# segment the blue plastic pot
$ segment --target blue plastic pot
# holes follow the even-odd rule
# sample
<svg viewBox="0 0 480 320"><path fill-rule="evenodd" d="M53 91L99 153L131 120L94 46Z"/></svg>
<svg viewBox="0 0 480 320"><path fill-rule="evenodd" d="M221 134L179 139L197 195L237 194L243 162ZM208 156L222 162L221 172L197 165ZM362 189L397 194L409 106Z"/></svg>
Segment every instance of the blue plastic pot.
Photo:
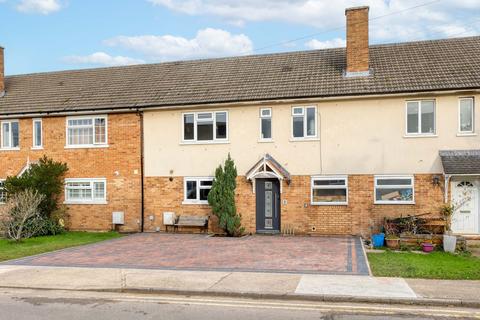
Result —
<svg viewBox="0 0 480 320"><path fill-rule="evenodd" d="M373 247L377 248L379 247L383 247L384 245L385 238L385 234L383 233L379 233L377 234L373 234L372 237L372 241Z"/></svg>

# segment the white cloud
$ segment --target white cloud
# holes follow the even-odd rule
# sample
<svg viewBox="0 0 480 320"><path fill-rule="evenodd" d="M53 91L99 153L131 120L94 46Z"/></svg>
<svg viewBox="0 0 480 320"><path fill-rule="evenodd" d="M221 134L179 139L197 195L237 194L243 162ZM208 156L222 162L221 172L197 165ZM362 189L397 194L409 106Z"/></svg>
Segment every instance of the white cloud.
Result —
<svg viewBox="0 0 480 320"><path fill-rule="evenodd" d="M145 61L140 59L136 59L128 57L122 56L112 56L106 53L102 52L97 52L90 55L84 56L70 56L63 58L66 62L74 64L89 64L93 65L114 66L121 66L137 64L145 63Z"/></svg>
<svg viewBox="0 0 480 320"><path fill-rule="evenodd" d="M344 26L345 22L344 8L362 5L370 5L370 18L385 16L385 17L373 20L371 31L372 42L414 40L428 38L438 38L451 36L475 34L480 32L479 24L472 26L472 19L477 18L480 7L480 0L444 0L421 6L430 1L408 0L336 0L333 6L331 1L319 0L238 0L234 1L226 0L146 0L154 5L165 7L171 10L189 15L197 15L216 16L230 23L240 26L247 22L254 22L275 21L312 26L318 28L320 32ZM464 27L464 31L452 32L453 28L444 26L454 26L458 30ZM420 6L415 9L404 10L415 6ZM345 32L338 28L337 32Z"/></svg>
<svg viewBox="0 0 480 320"><path fill-rule="evenodd" d="M30 13L47 15L54 12L58 11L62 8L59 0L21 0L16 7L18 11L26 13Z"/></svg>
<svg viewBox="0 0 480 320"><path fill-rule="evenodd" d="M182 59L205 58L247 54L252 52L253 48L252 41L244 34L234 35L224 30L208 28L207 29L199 30L194 38L190 39L182 37L170 35L160 35L120 36L104 41L108 45L128 49L143 54L151 60L162 61Z"/></svg>
<svg viewBox="0 0 480 320"><path fill-rule="evenodd" d="M345 40L341 38L335 38L333 39L324 41L316 40L318 39L313 39L305 43L305 46L310 49L323 49L332 48L345 47L346 45L346 40Z"/></svg>

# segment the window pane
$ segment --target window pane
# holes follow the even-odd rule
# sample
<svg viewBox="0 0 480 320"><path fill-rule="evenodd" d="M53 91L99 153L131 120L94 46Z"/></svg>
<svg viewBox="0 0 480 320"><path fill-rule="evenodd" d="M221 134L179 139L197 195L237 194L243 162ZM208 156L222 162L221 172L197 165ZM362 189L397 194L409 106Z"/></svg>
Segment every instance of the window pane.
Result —
<svg viewBox="0 0 480 320"><path fill-rule="evenodd" d="M303 108L301 107L295 107L297 108L293 108L293 114L296 115L303 115Z"/></svg>
<svg viewBox="0 0 480 320"><path fill-rule="evenodd" d="M12 146L10 147L19 147L19 123L17 122L12 122L11 125L12 142Z"/></svg>
<svg viewBox="0 0 480 320"><path fill-rule="evenodd" d="M200 200L203 201L208 201L208 195L210 191L210 189L200 189L199 194L200 192Z"/></svg>
<svg viewBox="0 0 480 320"><path fill-rule="evenodd" d="M316 134L315 120L316 116L315 108L307 108L307 136L315 136Z"/></svg>
<svg viewBox="0 0 480 320"><path fill-rule="evenodd" d="M208 112L210 113L201 113L197 114L197 119L200 120L211 120L213 119L212 114L212 113Z"/></svg>
<svg viewBox="0 0 480 320"><path fill-rule="evenodd" d="M412 180L409 178L393 178L391 179L378 179L377 181L377 185L384 185L388 186L389 185L410 185L412 184Z"/></svg>
<svg viewBox="0 0 480 320"><path fill-rule="evenodd" d="M102 199L102 201L105 197L105 183L103 182L94 182L94 198L97 199Z"/></svg>
<svg viewBox="0 0 480 320"><path fill-rule="evenodd" d="M464 99L460 100L460 131L463 132L473 132L473 99Z"/></svg>
<svg viewBox="0 0 480 320"><path fill-rule="evenodd" d="M36 147L40 147L42 144L42 128L41 121L35 121L34 124L34 135L35 133L34 146Z"/></svg>
<svg viewBox="0 0 480 320"><path fill-rule="evenodd" d="M184 117L184 140L193 140L194 138L194 115L192 114L185 114Z"/></svg>
<svg viewBox="0 0 480 320"><path fill-rule="evenodd" d="M196 200L197 196L196 194L197 190L197 182L195 181L187 181L186 184L186 199L192 200Z"/></svg>
<svg viewBox="0 0 480 320"><path fill-rule="evenodd" d="M261 112L261 116L264 117L270 117L271 115L271 109L262 109Z"/></svg>
<svg viewBox="0 0 480 320"><path fill-rule="evenodd" d="M314 180L314 186L331 186L340 185L345 186L345 180L341 179L334 179L330 180Z"/></svg>
<svg viewBox="0 0 480 320"><path fill-rule="evenodd" d="M205 187L211 187L213 185L213 181L211 180L202 180L204 181L200 181L200 186Z"/></svg>
<svg viewBox="0 0 480 320"><path fill-rule="evenodd" d="M209 141L213 140L213 121L210 121L206 122L198 122L197 125L197 140L200 140L205 141L205 140Z"/></svg>
<svg viewBox="0 0 480 320"><path fill-rule="evenodd" d="M407 105L407 133L418 133L419 131L418 125L419 117L419 109L418 102L408 102Z"/></svg>
<svg viewBox="0 0 480 320"><path fill-rule="evenodd" d="M377 188L376 191L376 200L379 201L393 201L391 202L400 201L412 201L413 199L413 189L411 188Z"/></svg>
<svg viewBox="0 0 480 320"><path fill-rule="evenodd" d="M346 202L347 200L347 190L345 189L314 189L313 192L313 202Z"/></svg>
<svg viewBox="0 0 480 320"><path fill-rule="evenodd" d="M301 117L293 117L293 136L296 137L304 137L304 126L303 124L304 120L303 116Z"/></svg>
<svg viewBox="0 0 480 320"><path fill-rule="evenodd" d="M435 131L434 124L435 126L434 106L434 102L432 101L422 101L421 108L422 115L421 118L422 133L432 133L432 135Z"/></svg>
<svg viewBox="0 0 480 320"><path fill-rule="evenodd" d="M102 118L96 118L95 121L95 143L106 143L106 119Z"/></svg>
<svg viewBox="0 0 480 320"><path fill-rule="evenodd" d="M69 126L68 131L68 141L69 145L90 145L94 143L94 136L93 119L71 119L67 121ZM100 129L100 133L99 137L101 140L102 133ZM102 127L102 122L99 122L99 127ZM105 131L103 133L105 136ZM95 125L96 128L96 122Z"/></svg>
<svg viewBox="0 0 480 320"><path fill-rule="evenodd" d="M3 147L10 147L10 124L8 123L3 123L2 126L2 143Z"/></svg>
<svg viewBox="0 0 480 320"><path fill-rule="evenodd" d="M226 139L227 137L227 116L225 112L218 112L220 113L216 113L216 138L219 139Z"/></svg>
<svg viewBox="0 0 480 320"><path fill-rule="evenodd" d="M271 118L262 118L261 121L261 129L262 139L271 139L272 136L271 131Z"/></svg>

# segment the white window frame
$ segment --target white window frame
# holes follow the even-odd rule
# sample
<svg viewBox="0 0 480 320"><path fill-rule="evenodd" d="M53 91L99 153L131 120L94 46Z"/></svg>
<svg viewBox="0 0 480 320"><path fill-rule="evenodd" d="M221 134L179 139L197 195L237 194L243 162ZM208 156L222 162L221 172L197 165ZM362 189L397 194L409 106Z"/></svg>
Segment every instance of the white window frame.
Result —
<svg viewBox="0 0 480 320"><path fill-rule="evenodd" d="M18 119L13 119L15 120L6 120L0 121L0 149L3 150L20 150L20 124ZM19 132L18 131L19 137L19 145L15 147L11 146L13 145L13 143L12 123L16 123L18 124ZM7 146L4 145L3 132L3 126L6 122L9 126L10 137L9 138L9 145Z"/></svg>
<svg viewBox="0 0 480 320"><path fill-rule="evenodd" d="M228 143L229 137L229 115L228 111L224 110L217 111L206 111L188 112L182 113L181 120L182 124L182 128L181 137L182 144L201 144L224 143ZM206 113L211 113L213 118L213 140L197 140L197 134L198 114L204 114ZM217 138L216 121L216 115L219 113L226 113L226 138ZM184 120L186 115L193 115L194 121L193 126L194 124L194 138L189 140L185 140L185 124Z"/></svg>
<svg viewBox="0 0 480 320"><path fill-rule="evenodd" d="M108 147L108 115L94 115L92 116L80 116L66 117L66 123L65 127L66 133L65 138L66 136L66 144L65 148L103 148ZM92 119L93 135L93 144L69 144L69 120L78 120L81 119ZM96 138L95 131L95 119L105 119L105 142L96 142L95 139Z"/></svg>
<svg viewBox="0 0 480 320"><path fill-rule="evenodd" d="M303 140L314 139L318 138L318 117L317 106L315 105L311 105L309 106L292 106L291 111L291 139L294 140ZM308 135L307 132L307 109L309 109L312 108L315 110L315 134L313 135ZM304 133L303 137L295 137L294 134L294 121L293 121L295 117L303 117L303 133ZM295 109L302 109L302 113L298 114L294 113Z"/></svg>
<svg viewBox="0 0 480 320"><path fill-rule="evenodd" d="M5 186L1 187L0 188L0 193L6 193L4 187ZM7 203L5 202L7 201L2 201L0 196L0 205ZM4 183L5 181L5 179L0 179L0 183Z"/></svg>
<svg viewBox="0 0 480 320"><path fill-rule="evenodd" d="M348 176L311 176L311 185L310 189L311 193L311 205L325 206L332 205L348 205L349 194L348 181ZM313 200L314 196L314 189L346 189L346 201L328 202L316 202ZM325 181L332 180L345 180L345 186L340 185L336 186L331 185L319 186L315 186L313 181L318 181L321 180Z"/></svg>
<svg viewBox="0 0 480 320"><path fill-rule="evenodd" d="M208 205L208 200L200 200L200 190L203 189L211 189L211 187L202 187L201 185L201 181L212 181L213 183L214 177L184 177L184 199L182 203L183 204L195 204ZM190 181L195 181L197 186L196 191L196 199L187 199L187 182Z"/></svg>
<svg viewBox="0 0 480 320"><path fill-rule="evenodd" d="M65 199L64 203L67 204L107 204L107 183L106 178L65 178ZM68 197L68 183L79 183L89 182L92 196L90 199L77 200L77 199L71 201ZM100 183L104 183L104 194L102 198L94 198L94 183Z"/></svg>
<svg viewBox="0 0 480 320"><path fill-rule="evenodd" d="M43 122L41 118L37 118L32 120L32 149L43 149ZM36 130L35 125L36 123L40 123L40 145L35 145L36 141Z"/></svg>
<svg viewBox="0 0 480 320"><path fill-rule="evenodd" d="M374 175L374 204L398 205L402 205L409 204L407 205L415 204L415 179L414 175ZM377 188L389 188L387 189L395 188L399 188L403 189L412 187L412 201L400 201L376 200L376 194ZM379 186L377 182L383 179L411 179L411 185L383 185Z"/></svg>
<svg viewBox="0 0 480 320"><path fill-rule="evenodd" d="M407 137L436 136L437 134L437 124L436 120L437 116L437 109L436 100L434 99L422 99L420 100L407 100L405 103L405 134ZM433 133L422 133L422 126L421 128L422 120L422 102L433 102L433 106L434 118L433 124L434 128ZM416 133L409 133L408 130L408 103L418 103L419 108L418 111L419 112L418 117L418 132Z"/></svg>
<svg viewBox="0 0 480 320"><path fill-rule="evenodd" d="M259 140L263 142L269 142L273 141L273 120L272 116L273 112L272 113L272 108L260 108L259 123L260 132L259 133ZM262 135L263 130L262 123L262 119L270 119L271 127L271 137L269 138L263 138ZM269 111L269 114L267 115L263 115L263 111Z"/></svg>
<svg viewBox="0 0 480 320"><path fill-rule="evenodd" d="M475 101L474 97L460 97L458 100L458 134L461 135L471 135L475 133ZM462 131L461 128L461 104L462 100L471 100L472 102L472 110L471 114L472 120L472 130L468 131Z"/></svg>

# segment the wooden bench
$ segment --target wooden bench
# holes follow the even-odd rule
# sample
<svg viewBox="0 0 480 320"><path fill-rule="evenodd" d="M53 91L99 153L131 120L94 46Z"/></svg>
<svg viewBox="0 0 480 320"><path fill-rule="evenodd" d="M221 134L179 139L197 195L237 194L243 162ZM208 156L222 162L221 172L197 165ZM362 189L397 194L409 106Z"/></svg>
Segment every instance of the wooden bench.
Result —
<svg viewBox="0 0 480 320"><path fill-rule="evenodd" d="M174 226L174 232L178 232L178 228L181 227L200 227L205 232L209 231L208 230L208 224L209 218L206 216L178 216L176 220L173 226Z"/></svg>

